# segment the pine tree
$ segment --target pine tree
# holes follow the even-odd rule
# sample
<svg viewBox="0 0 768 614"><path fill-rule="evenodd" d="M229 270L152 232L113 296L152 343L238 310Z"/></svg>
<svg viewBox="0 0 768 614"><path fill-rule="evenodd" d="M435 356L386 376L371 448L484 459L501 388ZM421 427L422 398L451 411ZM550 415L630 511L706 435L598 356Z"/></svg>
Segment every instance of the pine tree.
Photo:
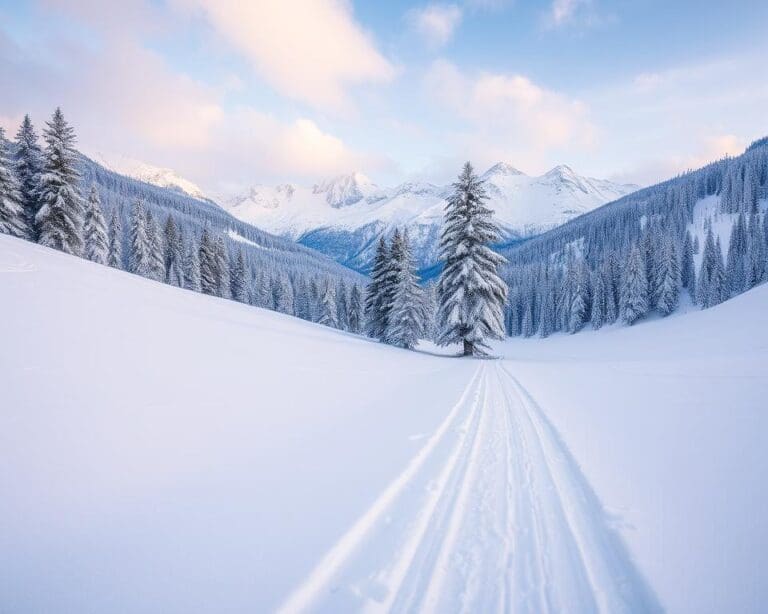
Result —
<svg viewBox="0 0 768 614"><path fill-rule="evenodd" d="M149 250L149 272L147 276L154 280L164 282L166 278L166 273L164 259L164 250L162 236L150 210L146 212L146 221L147 235Z"/></svg>
<svg viewBox="0 0 768 614"><path fill-rule="evenodd" d="M119 269L123 269L123 257L122 253L123 247L123 236L121 219L117 209L115 209L112 214L109 227L109 243L107 264L112 267Z"/></svg>
<svg viewBox="0 0 768 614"><path fill-rule="evenodd" d="M625 323L632 324L646 314L649 308L648 293L648 280L645 268L645 256L636 244L632 249L625 269L622 283L620 307L621 317Z"/></svg>
<svg viewBox="0 0 768 614"><path fill-rule="evenodd" d="M521 323L521 335L526 338L532 337L535 332L533 320L533 314L532 303L530 300L526 300Z"/></svg>
<svg viewBox="0 0 768 614"><path fill-rule="evenodd" d="M199 256L200 247L198 246L196 237L193 234L190 238L184 260L184 288L197 292L201 292L201 270Z"/></svg>
<svg viewBox="0 0 768 614"><path fill-rule="evenodd" d="M151 248L147 225L147 216L142 201L137 201L134 205L131 212L130 227L130 270L134 273L146 277L150 277L151 273Z"/></svg>
<svg viewBox="0 0 768 614"><path fill-rule="evenodd" d="M555 329L555 310L556 300L554 284L549 279L542 290L542 297L539 321L539 337L545 338L551 335Z"/></svg>
<svg viewBox="0 0 768 614"><path fill-rule="evenodd" d="M234 300L241 302L247 302L246 268L243 251L240 249L234 264L232 268L230 281L231 287L231 295Z"/></svg>
<svg viewBox="0 0 768 614"><path fill-rule="evenodd" d="M412 349L420 339L425 336L426 313L421 290L418 284L414 259L409 243L407 231L402 234L400 249L397 254L399 260L393 284L393 295L391 311L389 315L386 336L387 342L402 348Z"/></svg>
<svg viewBox="0 0 768 614"><path fill-rule="evenodd" d="M591 324L593 329L597 330L606 324L606 308L607 302L604 276L600 272L596 272L593 276L593 293L591 315Z"/></svg>
<svg viewBox="0 0 768 614"><path fill-rule="evenodd" d="M318 318L317 323L334 328L338 328L336 298L334 285L328 280L324 285L324 289L320 301Z"/></svg>
<svg viewBox="0 0 768 614"><path fill-rule="evenodd" d="M693 254L693 247L690 232L686 231L682 254L681 265L681 281L682 287L687 288L692 297L695 296L694 288L695 282L695 274Z"/></svg>
<svg viewBox="0 0 768 614"><path fill-rule="evenodd" d="M36 133L28 115L26 114L16 135L16 151L15 160L16 172L20 185L22 203L24 210L27 231L32 239L37 240L36 224L35 219L39 206L38 190L43 164L43 158Z"/></svg>
<svg viewBox="0 0 768 614"><path fill-rule="evenodd" d="M746 287L751 288L760 283L765 279L766 260L766 250L765 239L758 214L751 214L747 232L748 238L746 276Z"/></svg>
<svg viewBox="0 0 768 614"><path fill-rule="evenodd" d="M349 326L348 319L349 321L349 311L347 289L343 279L339 281L337 289L337 317L339 328L342 330L348 330Z"/></svg>
<svg viewBox="0 0 768 614"><path fill-rule="evenodd" d="M497 273L498 267L506 260L491 250L489 245L499 241L499 232L492 219L492 211L483 204L487 198L482 182L474 172L470 164L466 163L446 207L446 217L440 240L440 257L444 264L438 283L438 344L443 345L462 342L464 355L481 354L486 347L486 339L500 339L504 337L503 306L507 296L507 286Z"/></svg>
<svg viewBox="0 0 768 614"><path fill-rule="evenodd" d="M719 237L716 243L710 226L707 231L700 270L697 281L697 303L703 308L711 307L725 300L725 295L727 287L727 282L722 255L719 245Z"/></svg>
<svg viewBox="0 0 768 614"><path fill-rule="evenodd" d="M24 238L28 237L28 230L23 205L21 188L15 174L2 129L0 127L0 233L7 234L17 237Z"/></svg>
<svg viewBox="0 0 768 614"><path fill-rule="evenodd" d="M228 251L224 242L223 237L219 236L216 241L214 250L216 263L218 290L217 295L223 298L231 298L230 291L230 267Z"/></svg>
<svg viewBox="0 0 768 614"><path fill-rule="evenodd" d="M290 280L286 276L281 274L272 279L274 309L279 312L289 315L294 315L295 305L293 290Z"/></svg>
<svg viewBox="0 0 768 614"><path fill-rule="evenodd" d="M35 223L39 233L38 243L77 256L81 255L83 246L82 232L83 222L83 201L78 188L79 174L76 169L76 153L73 147L75 138L73 129L67 124L60 109L57 108L51 120L47 122L44 137L46 144L44 159L44 168L39 180L38 191L40 207L36 215Z"/></svg>
<svg viewBox="0 0 768 614"><path fill-rule="evenodd" d="M348 320L349 324L349 331L353 333L360 333L362 329L363 313L362 297L359 285L357 284L353 284L350 295L349 310L349 316Z"/></svg>
<svg viewBox="0 0 768 614"><path fill-rule="evenodd" d="M740 213L737 218L732 227L727 258L726 274L727 282L727 294L731 296L737 295L745 290L746 284L746 263L747 241L747 231L743 213Z"/></svg>
<svg viewBox="0 0 768 614"><path fill-rule="evenodd" d="M614 268L615 264L613 255L609 255L603 264L600 272L603 282L605 290L605 307L604 324L609 325L614 323L618 320L619 314L617 295L617 288L616 277L614 273Z"/></svg>
<svg viewBox="0 0 768 614"><path fill-rule="evenodd" d="M86 211L84 227L85 255L87 259L100 264L107 264L109 246L105 223L98 191L95 182L91 187L86 205Z"/></svg>
<svg viewBox="0 0 768 614"><path fill-rule="evenodd" d="M163 233L164 254L163 255L165 274L165 282L178 287L184 287L184 249L183 245L184 241L182 233L179 229L172 215L168 215L164 226Z"/></svg>
<svg viewBox="0 0 768 614"><path fill-rule="evenodd" d="M579 265L576 271L569 312L568 325L568 331L572 334L580 331L588 320L589 298L589 289L587 285L588 281L583 265Z"/></svg>
<svg viewBox="0 0 768 614"><path fill-rule="evenodd" d="M371 281L366 288L365 305L365 331L368 336L378 339L383 339L386 331L389 311L391 307L390 282L390 250L385 239L381 237L378 244L371 275Z"/></svg>
<svg viewBox="0 0 768 614"><path fill-rule="evenodd" d="M219 294L219 279L218 264L216 254L216 248L214 243L211 239L207 229L204 229L201 239L198 254L200 266L200 276L201 290L203 293L215 296Z"/></svg>
<svg viewBox="0 0 768 614"><path fill-rule="evenodd" d="M662 315L666 316L672 313L677 307L679 302L680 274L680 268L677 256L677 252L673 239L669 238L665 243L657 269L656 298L655 303L658 310Z"/></svg>

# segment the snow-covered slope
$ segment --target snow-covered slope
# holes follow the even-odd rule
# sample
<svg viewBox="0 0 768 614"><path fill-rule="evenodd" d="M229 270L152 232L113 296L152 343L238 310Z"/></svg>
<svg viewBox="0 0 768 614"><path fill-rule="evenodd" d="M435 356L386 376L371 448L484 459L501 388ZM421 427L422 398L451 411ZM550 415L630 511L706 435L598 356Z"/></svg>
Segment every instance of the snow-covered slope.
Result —
<svg viewBox="0 0 768 614"><path fill-rule="evenodd" d="M764 285L710 310L572 336L509 341L496 346L504 361L461 360L395 349L274 313L173 288L0 235L0 494L0 602L8 612L226 612L297 611L492 611L647 612L662 607L671 612L759 612L768 599L763 573L768 561L765 509L768 504L765 395L768 385L768 287Z"/></svg>
<svg viewBox="0 0 768 614"><path fill-rule="evenodd" d="M121 155L106 155L102 153L98 153L90 157L109 170L152 185L177 191L200 200L210 200L196 184L180 175L172 169L159 167Z"/></svg>
<svg viewBox="0 0 768 614"><path fill-rule="evenodd" d="M436 245L446 199L452 187L421 183L406 183L393 188L380 188L359 172L327 180L309 188L286 184L274 187L255 186L246 193L225 201L224 206L236 217L275 234L289 237L324 252L351 267L366 271L371 263L376 238L397 226L407 226L416 245L420 267L427 267L436 261ZM484 173L490 201L507 240L527 237L540 233L635 190L638 186L624 185L579 176L567 166L559 166L539 177L528 176L507 164L499 163Z"/></svg>

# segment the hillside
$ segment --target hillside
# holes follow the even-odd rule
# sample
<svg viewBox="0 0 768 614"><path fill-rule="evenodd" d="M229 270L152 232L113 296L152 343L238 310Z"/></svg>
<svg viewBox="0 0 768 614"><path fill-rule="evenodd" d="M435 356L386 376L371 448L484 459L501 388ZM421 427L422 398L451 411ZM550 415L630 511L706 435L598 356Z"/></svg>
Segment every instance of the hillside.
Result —
<svg viewBox="0 0 768 614"><path fill-rule="evenodd" d="M171 287L0 235L0 329L4 408L0 415L0 489L4 494L0 602L11 612L198 612L294 610L452 611L573 609L610 612L667 610L671 612L758 611L768 598L761 571L768 562L768 539L761 526L766 499L764 437L768 423L762 400L768 385L768 287L762 286L710 310L572 336L557 335L547 340L511 340L498 345L499 361L457 360L427 353L402 351L290 317Z"/></svg>
<svg viewBox="0 0 768 614"><path fill-rule="evenodd" d="M357 270L368 272L373 256L373 248L381 235L388 235L397 227L407 227L414 243L419 267L423 269L436 263L437 246L446 200L452 190L451 186L426 183L407 183L391 188L381 188L359 172L322 181L310 188L289 184L274 187L258 186L223 203L225 208L238 218L278 235L291 238L320 251ZM506 242L538 234L639 188L580 176L567 166L558 166L541 176L529 176L505 163L498 163L481 176L486 182L490 206L495 212Z"/></svg>

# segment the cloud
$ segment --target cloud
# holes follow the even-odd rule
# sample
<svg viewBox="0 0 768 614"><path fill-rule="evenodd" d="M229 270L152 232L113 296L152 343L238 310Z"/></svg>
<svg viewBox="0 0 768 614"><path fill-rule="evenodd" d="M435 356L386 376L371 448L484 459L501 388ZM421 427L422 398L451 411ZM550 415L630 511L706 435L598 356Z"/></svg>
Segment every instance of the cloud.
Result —
<svg viewBox="0 0 768 614"><path fill-rule="evenodd" d="M87 153L110 151L179 171L205 188L270 179L316 179L327 174L358 169L370 171L387 165L386 159L358 152L308 117L279 117L245 105L232 109L225 102L228 93L241 84L230 75L225 75L221 87L214 87L173 70L159 54L141 45L134 30L130 38L103 14L93 15L94 22L79 22L89 33L86 43L60 38L39 38L26 45L13 41L0 25L0 82L14 84L0 100L0 123L13 135L24 113L30 113L39 131L56 106L60 106L78 135L78 147ZM97 34L102 27L107 31L102 37Z"/></svg>
<svg viewBox="0 0 768 614"><path fill-rule="evenodd" d="M238 0L173 0L176 6L192 10L203 16L217 34L247 59L256 71L278 92L321 109L339 111L349 108L348 88L361 83L386 83L394 77L395 70L376 48L372 39L355 20L349 3L342 0L265 0L245 2Z"/></svg>
<svg viewBox="0 0 768 614"><path fill-rule="evenodd" d="M435 48L440 47L449 42L462 19L462 10L457 4L432 4L422 8L410 10L407 14L407 18L412 28L423 37L428 45Z"/></svg>
<svg viewBox="0 0 768 614"><path fill-rule="evenodd" d="M605 25L617 21L614 15L598 13L593 0L553 0L548 11L543 15L543 25L545 29L556 29L568 26L576 26L587 28Z"/></svg>
<svg viewBox="0 0 768 614"><path fill-rule="evenodd" d="M581 102L540 86L523 75L487 73L467 75L445 59L434 62L426 78L426 89L430 98L436 103L442 105L469 124L468 134L478 150L482 149L480 156L489 162L502 156L505 152L540 158L551 150L574 145L588 148L595 140L595 130L589 119L586 106Z"/></svg>

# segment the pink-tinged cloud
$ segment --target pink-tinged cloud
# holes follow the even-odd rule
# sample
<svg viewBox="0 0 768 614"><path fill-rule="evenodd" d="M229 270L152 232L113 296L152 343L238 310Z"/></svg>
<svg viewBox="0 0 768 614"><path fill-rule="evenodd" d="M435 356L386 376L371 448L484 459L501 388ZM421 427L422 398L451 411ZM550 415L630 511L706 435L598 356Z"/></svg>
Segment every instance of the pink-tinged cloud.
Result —
<svg viewBox="0 0 768 614"><path fill-rule="evenodd" d="M348 88L361 83L386 83L396 74L393 66L377 49L372 39L355 20L350 3L340 0L251 0L174 0L175 5L197 11L223 39L248 60L259 74L280 93L322 109L338 111L350 108Z"/></svg>

